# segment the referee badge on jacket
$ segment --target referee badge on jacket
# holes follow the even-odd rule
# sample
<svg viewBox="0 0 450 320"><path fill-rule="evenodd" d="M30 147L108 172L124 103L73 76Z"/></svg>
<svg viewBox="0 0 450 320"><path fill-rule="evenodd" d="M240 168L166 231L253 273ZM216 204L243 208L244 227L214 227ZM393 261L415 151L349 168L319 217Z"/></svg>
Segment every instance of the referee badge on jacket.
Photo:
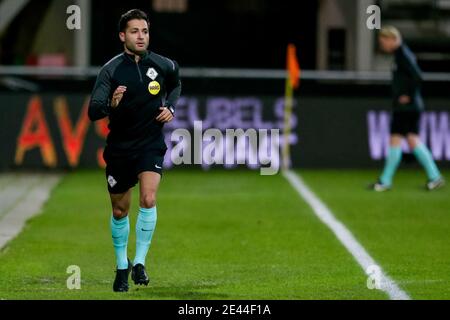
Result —
<svg viewBox="0 0 450 320"><path fill-rule="evenodd" d="M160 89L160 84L156 81L151 81L148 86L148 91L149 89L150 94L155 95L157 95L159 93Z"/></svg>
<svg viewBox="0 0 450 320"><path fill-rule="evenodd" d="M158 75L157 71L153 68L149 68L146 73L146 74L150 79L155 80Z"/></svg>

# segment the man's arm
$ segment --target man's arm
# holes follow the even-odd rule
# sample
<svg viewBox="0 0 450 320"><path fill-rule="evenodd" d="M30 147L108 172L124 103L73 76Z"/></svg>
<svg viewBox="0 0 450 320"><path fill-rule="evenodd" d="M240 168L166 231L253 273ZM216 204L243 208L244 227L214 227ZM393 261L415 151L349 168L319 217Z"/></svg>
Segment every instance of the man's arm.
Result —
<svg viewBox="0 0 450 320"><path fill-rule="evenodd" d="M109 115L111 108L110 104L111 84L111 80L110 75L107 69L102 68L98 76L92 93L88 110L88 116L91 121L95 121L103 118Z"/></svg>
<svg viewBox="0 0 450 320"><path fill-rule="evenodd" d="M171 62L167 76L166 82L167 84L167 93L166 106L169 107L175 108L181 93L181 82L179 76L179 67L176 61L172 61L173 65Z"/></svg>
<svg viewBox="0 0 450 320"><path fill-rule="evenodd" d="M422 81L422 72L418 64L414 55L407 46L402 46L400 53L399 59L398 63L401 64L402 68L407 74L409 81L406 83L404 85L399 93L397 102L401 105L406 105L411 103L417 89L419 88Z"/></svg>
<svg viewBox="0 0 450 320"><path fill-rule="evenodd" d="M169 66L166 75L166 88L167 94L166 101L164 107L160 108L161 112L156 118L157 121L164 122L169 122L173 119L175 112L175 107L181 93L181 82L179 78L179 69L178 65L175 61L169 60Z"/></svg>
<svg viewBox="0 0 450 320"><path fill-rule="evenodd" d="M404 62L407 69L410 75L414 80L418 85L423 79L422 76L422 72L418 64L416 59L411 51L405 49L404 54Z"/></svg>

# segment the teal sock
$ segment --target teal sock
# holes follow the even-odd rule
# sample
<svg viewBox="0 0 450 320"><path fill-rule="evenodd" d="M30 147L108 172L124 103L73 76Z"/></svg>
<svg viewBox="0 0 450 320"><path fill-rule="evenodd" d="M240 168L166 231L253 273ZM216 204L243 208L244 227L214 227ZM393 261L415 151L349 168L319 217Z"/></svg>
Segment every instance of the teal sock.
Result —
<svg viewBox="0 0 450 320"><path fill-rule="evenodd" d="M389 150L388 155L386 159L384 169L380 178L381 183L388 186L392 185L392 183L393 177L396 171L399 164L400 164L402 155L402 151L400 146L396 147L390 147Z"/></svg>
<svg viewBox="0 0 450 320"><path fill-rule="evenodd" d="M433 181L439 178L441 175L434 161L430 152L426 146L422 143L415 147L413 151L413 152L415 156L417 159L425 169L427 175L429 179L429 180Z"/></svg>
<svg viewBox="0 0 450 320"><path fill-rule="evenodd" d="M134 260L133 265L140 264L145 265L145 259L150 246L151 241L154 231L156 225L157 217L157 212L156 206L151 208L140 208L137 220L136 227L136 255Z"/></svg>
<svg viewBox="0 0 450 320"><path fill-rule="evenodd" d="M128 238L130 226L129 225L129 220L128 216L120 219L115 219L112 215L110 224L111 228L113 244L116 256L117 268L121 270L128 268L127 249Z"/></svg>

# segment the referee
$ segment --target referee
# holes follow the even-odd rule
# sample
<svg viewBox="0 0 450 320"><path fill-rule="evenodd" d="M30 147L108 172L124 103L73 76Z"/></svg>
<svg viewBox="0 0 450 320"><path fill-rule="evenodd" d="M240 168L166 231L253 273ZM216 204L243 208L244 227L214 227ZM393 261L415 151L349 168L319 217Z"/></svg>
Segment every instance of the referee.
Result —
<svg viewBox="0 0 450 320"><path fill-rule="evenodd" d="M375 191L381 192L391 189L394 174L401 161L402 154L401 145L402 140L405 136L409 146L412 151L419 162L424 168L428 177L428 181L426 185L426 189L433 190L444 186L445 182L440 173L434 161L430 152L425 145L421 142L418 134L419 128L419 122L421 114L424 109L424 104L420 89L422 79L421 72L414 55L405 43L402 42L402 38L400 33L395 27L389 26L381 29L379 35L379 44L382 51L395 56L395 62L393 70L392 89L394 98L390 132L390 147L385 163L384 169L377 183L373 184L372 187Z"/></svg>
<svg viewBox="0 0 450 320"><path fill-rule="evenodd" d="M163 160L167 149L162 130L165 123L171 121L174 116L174 108L180 95L181 89L177 62L147 50L149 43L149 23L147 15L142 10L134 9L122 15L119 22L119 37L124 47L124 52L116 56L103 66L97 78L91 97L88 114L92 121L109 117L109 131L103 156L106 163L106 179L112 207L112 214L110 224L117 265L116 274L112 289L117 292L128 292L128 277L130 272L134 283L146 285L150 282L145 269L145 260L155 228L157 217L156 196L162 173ZM140 191L139 210L136 226L136 253L133 263L127 258L128 237L130 228L128 215L131 201L131 190L138 182Z"/></svg>

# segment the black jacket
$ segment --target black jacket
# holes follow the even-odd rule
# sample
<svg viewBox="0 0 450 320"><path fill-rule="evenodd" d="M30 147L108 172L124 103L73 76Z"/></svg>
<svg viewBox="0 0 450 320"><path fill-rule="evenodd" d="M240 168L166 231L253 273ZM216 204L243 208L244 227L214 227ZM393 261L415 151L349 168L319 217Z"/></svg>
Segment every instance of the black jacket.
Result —
<svg viewBox="0 0 450 320"><path fill-rule="evenodd" d="M124 52L116 56L103 66L97 78L91 97L88 112L89 118L93 121L109 116L109 127L110 131L107 138L107 150L114 155L124 156L133 154L145 149L158 149L164 152L167 148L164 142L164 136L162 130L164 124L155 120L160 112L159 107L166 106L175 107L181 92L181 83L179 77L179 69L176 62L153 52L149 52L143 55L137 64L134 57ZM128 87L116 109L110 106L110 100L114 91L121 85Z"/></svg>
<svg viewBox="0 0 450 320"><path fill-rule="evenodd" d="M424 105L421 92L422 73L417 63L415 56L405 44L402 44L395 52L395 62L393 70L393 77L392 86L394 111L421 111L424 109ZM404 105L399 104L398 100L401 95L408 95L411 99L411 103Z"/></svg>

